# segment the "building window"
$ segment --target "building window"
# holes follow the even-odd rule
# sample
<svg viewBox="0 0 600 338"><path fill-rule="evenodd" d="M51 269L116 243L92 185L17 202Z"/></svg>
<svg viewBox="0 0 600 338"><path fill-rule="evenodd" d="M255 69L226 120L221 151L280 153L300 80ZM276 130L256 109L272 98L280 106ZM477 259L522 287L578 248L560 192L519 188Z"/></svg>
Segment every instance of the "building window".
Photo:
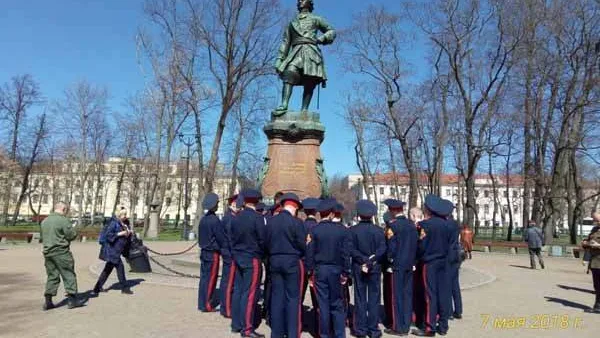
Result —
<svg viewBox="0 0 600 338"><path fill-rule="evenodd" d="M171 182L167 182L166 186L166 190L169 191L172 189L172 184Z"/></svg>
<svg viewBox="0 0 600 338"><path fill-rule="evenodd" d="M43 188L49 188L49 181L48 179L44 179L43 182Z"/></svg>
<svg viewBox="0 0 600 338"><path fill-rule="evenodd" d="M513 208L513 212L515 213L519 213L519 207L518 206L514 206Z"/></svg>
<svg viewBox="0 0 600 338"><path fill-rule="evenodd" d="M167 221L170 220L170 214L166 214L165 217L165 218Z"/></svg>
<svg viewBox="0 0 600 338"><path fill-rule="evenodd" d="M80 189L81 187L81 181L79 180L77 180L75 184L75 188Z"/></svg>
<svg viewBox="0 0 600 338"><path fill-rule="evenodd" d="M13 186L15 187L19 187L20 186L20 182L17 180L15 180Z"/></svg>
<svg viewBox="0 0 600 338"><path fill-rule="evenodd" d="M390 195L394 196L396 191L394 187L391 187L390 190Z"/></svg>
<svg viewBox="0 0 600 338"><path fill-rule="evenodd" d="M82 196L76 195L74 199L77 204L80 204L82 200L81 197Z"/></svg>
<svg viewBox="0 0 600 338"><path fill-rule="evenodd" d="M475 189L474 194L476 198L479 197L479 190Z"/></svg>
<svg viewBox="0 0 600 338"><path fill-rule="evenodd" d="M402 188L401 191L401 195L406 195L406 188Z"/></svg>
<svg viewBox="0 0 600 338"><path fill-rule="evenodd" d="M518 228L519 226L519 222L517 221L514 222L514 227Z"/></svg>
<svg viewBox="0 0 600 338"><path fill-rule="evenodd" d="M504 190L503 193L504 197L507 198L508 198L509 194L508 190Z"/></svg>
<svg viewBox="0 0 600 338"><path fill-rule="evenodd" d="M368 187L368 192L369 194L373 194L374 190L372 186L370 187Z"/></svg>
<svg viewBox="0 0 600 338"><path fill-rule="evenodd" d="M44 204L48 204L48 195L44 195L46 194L42 195L42 203Z"/></svg>
<svg viewBox="0 0 600 338"><path fill-rule="evenodd" d="M103 200L102 196L98 196L97 199L96 204L98 205L102 205L102 200Z"/></svg>
<svg viewBox="0 0 600 338"><path fill-rule="evenodd" d="M503 205L503 212L504 214L508 214L508 207L507 205Z"/></svg>
<svg viewBox="0 0 600 338"><path fill-rule="evenodd" d="M380 195L384 195L385 194L384 187L380 187L379 191L380 193Z"/></svg>
<svg viewBox="0 0 600 338"><path fill-rule="evenodd" d="M37 203L39 199L39 196L37 195L33 195L32 198L32 203Z"/></svg>
<svg viewBox="0 0 600 338"><path fill-rule="evenodd" d="M485 223L485 227L489 227L490 225L490 221L489 220L485 220L484 225Z"/></svg>
<svg viewBox="0 0 600 338"><path fill-rule="evenodd" d="M452 194L452 193L451 189L446 189L446 196L451 196Z"/></svg>
<svg viewBox="0 0 600 338"><path fill-rule="evenodd" d="M484 190L484 196L485 198L489 198L489 190Z"/></svg>
<svg viewBox="0 0 600 338"><path fill-rule="evenodd" d="M489 214L490 208L488 204L484 205L484 214Z"/></svg>
<svg viewBox="0 0 600 338"><path fill-rule="evenodd" d="M98 189L101 189L99 190L103 189L103 182L99 182L98 185Z"/></svg>
<svg viewBox="0 0 600 338"><path fill-rule="evenodd" d="M167 206L171 205L172 200L171 197L167 197L166 200L166 204Z"/></svg>

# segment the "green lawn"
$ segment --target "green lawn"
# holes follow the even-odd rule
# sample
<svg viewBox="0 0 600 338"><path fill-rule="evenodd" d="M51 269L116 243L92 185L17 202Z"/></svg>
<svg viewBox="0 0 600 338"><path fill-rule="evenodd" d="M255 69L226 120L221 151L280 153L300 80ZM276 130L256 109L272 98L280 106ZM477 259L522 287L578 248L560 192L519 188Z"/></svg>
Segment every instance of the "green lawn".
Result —
<svg viewBox="0 0 600 338"><path fill-rule="evenodd" d="M31 232L40 232L40 227L37 223L34 223L30 224L22 224L14 226L0 226L0 233L13 233L11 232L21 233L26 232L24 233Z"/></svg>

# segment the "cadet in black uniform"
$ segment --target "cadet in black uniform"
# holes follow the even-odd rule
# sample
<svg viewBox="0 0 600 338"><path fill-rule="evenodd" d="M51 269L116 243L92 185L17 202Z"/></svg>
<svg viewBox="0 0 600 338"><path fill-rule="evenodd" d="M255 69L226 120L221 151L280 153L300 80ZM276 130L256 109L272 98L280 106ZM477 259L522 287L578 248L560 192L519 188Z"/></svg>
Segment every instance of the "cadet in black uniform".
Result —
<svg viewBox="0 0 600 338"><path fill-rule="evenodd" d="M307 198L302 201L302 205L306 218L303 224L304 226L304 230L307 235L311 233L312 229L319 223L316 217L316 210L320 200L316 198ZM316 314L318 306L316 293L313 285L310 289L311 299L314 313ZM302 290L302 303L304 303L309 278L307 270ZM318 320L318 318L315 319Z"/></svg>
<svg viewBox="0 0 600 338"><path fill-rule="evenodd" d="M461 319L463 310L462 307L462 299L459 280L460 258L459 254L460 250L459 240L460 232L460 226L451 215L454 209L454 204L448 200L444 200L445 206L444 213L447 219L447 223L449 235L449 250L448 255L447 280L446 285L448 304L444 312L448 315L452 314L452 318Z"/></svg>
<svg viewBox="0 0 600 338"><path fill-rule="evenodd" d="M218 239L223 240L221 236L224 232L223 231L221 222L215 213L218 207L219 198L217 194L210 193L205 196L203 203L203 207L207 212L200 222L198 231L199 243L201 250L200 258L201 262L201 278L199 282L198 299L198 310L205 312L213 312L218 305L220 299L216 295L215 290L218 277L220 258Z"/></svg>
<svg viewBox="0 0 600 338"><path fill-rule="evenodd" d="M235 270L235 264L232 263L231 248L231 224L235 215L237 210L235 206L238 196L237 194L228 198L228 208L225 212L221 220L224 236L222 241L217 240L223 261L222 268L222 272L219 289L220 289L220 314L227 318L231 318L232 298L234 284Z"/></svg>
<svg viewBox="0 0 600 338"><path fill-rule="evenodd" d="M443 216L445 208L444 203L438 196L432 195L428 195L425 199L425 220L420 223L421 230L418 253L423 262L423 275L426 301L425 304L425 317L424 330L420 329L413 330L413 334L419 336L435 336L436 332L444 336L448 330L448 315L444 312L446 309L447 300L443 285L446 281L446 272L448 248L448 229L446 225L446 220Z"/></svg>
<svg viewBox="0 0 600 338"><path fill-rule="evenodd" d="M386 334L401 336L408 335L410 328L413 310L413 271L416 261L418 235L415 225L403 215L405 203L397 200L387 200L386 203L392 215L392 220L389 230L386 235L388 239L387 257L391 264L393 272L391 284L392 284L391 300L393 308L392 311L392 323L390 329L385 330Z"/></svg>
<svg viewBox="0 0 600 338"><path fill-rule="evenodd" d="M348 282L342 286L342 291L343 301L345 309L346 315L346 326L350 328L351 323L350 323L352 316L353 311L352 310L350 302L350 285L351 287L353 282L351 273L348 277ZM343 212L345 209L341 203L337 203L334 209L334 216L332 220L335 223L344 226L347 230L350 227L343 223ZM349 241L352 237L348 235Z"/></svg>
<svg viewBox="0 0 600 338"><path fill-rule="evenodd" d="M271 283L270 274L268 274L269 268L269 257L265 255L264 259L265 271L268 273L265 273L264 280L263 305L261 315L261 317L266 320L266 324L270 326L271 320L270 315L270 309ZM274 204L269 211L269 215L265 216L264 219L265 221L279 214L281 207L280 199L284 192L279 191L273 196Z"/></svg>
<svg viewBox="0 0 600 338"><path fill-rule="evenodd" d="M387 328L391 327L392 323L393 310L392 297L391 283L393 271L389 262L387 259L384 259L381 264L382 264L383 277L382 285L383 284L382 290L383 298L384 312L382 316L382 321L383 325ZM383 215L384 227L384 233L386 237L386 246L388 246L389 239L387 241L387 236L390 226L392 220L392 216L390 212L386 211ZM386 203L384 200L384 204Z"/></svg>
<svg viewBox="0 0 600 338"><path fill-rule="evenodd" d="M231 241L232 255L236 268L235 284L233 298L240 301L232 307L232 331L241 333L241 337L265 337L255 331L255 312L260 292L260 281L262 274L262 265L265 227L264 218L255 211L255 206L262 197L260 193L253 189L244 189L242 193L244 200L244 208L233 220L231 229L232 235Z"/></svg>
<svg viewBox="0 0 600 338"><path fill-rule="evenodd" d="M265 239L265 246L270 262L269 274L271 278L271 302L270 306L272 338L282 338L286 336L290 338L297 338L301 336L302 324L301 314L302 310L301 298L300 294L304 283L305 269L303 259L306 247L306 234L301 220L296 217L297 211L303 207L298 197L292 193L287 193L281 196L282 208L279 214L268 221Z"/></svg>
<svg viewBox="0 0 600 338"><path fill-rule="evenodd" d="M349 255L347 246L349 241L348 233L344 226L331 222L334 215L334 209L337 203L335 199L326 199L321 201L317 209L320 214L321 221L307 237L307 254L306 258L307 268L314 276L318 298L320 319L319 324L320 338L326 338L333 337L345 338L345 316L342 295L342 285L347 283L350 267Z"/></svg>
<svg viewBox="0 0 600 338"><path fill-rule="evenodd" d="M381 295L381 261L386 252L385 238L383 230L372 222L372 218L378 212L375 204L367 200L359 200L356 205L356 210L360 220L358 224L351 228L351 247L352 271L354 290L354 307L352 325L353 335L358 338L363 338L367 335L371 338L377 338L381 336L381 332L379 328L379 311Z"/></svg>

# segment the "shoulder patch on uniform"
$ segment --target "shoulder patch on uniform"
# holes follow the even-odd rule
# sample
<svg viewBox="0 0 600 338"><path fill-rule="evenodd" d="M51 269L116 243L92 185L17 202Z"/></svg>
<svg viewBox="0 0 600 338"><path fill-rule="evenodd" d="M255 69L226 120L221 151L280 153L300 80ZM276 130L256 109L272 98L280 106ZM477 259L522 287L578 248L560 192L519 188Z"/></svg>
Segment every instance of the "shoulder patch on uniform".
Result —
<svg viewBox="0 0 600 338"><path fill-rule="evenodd" d="M389 239L393 237L394 235L394 233L391 227L388 227L385 231L385 235L387 239Z"/></svg>

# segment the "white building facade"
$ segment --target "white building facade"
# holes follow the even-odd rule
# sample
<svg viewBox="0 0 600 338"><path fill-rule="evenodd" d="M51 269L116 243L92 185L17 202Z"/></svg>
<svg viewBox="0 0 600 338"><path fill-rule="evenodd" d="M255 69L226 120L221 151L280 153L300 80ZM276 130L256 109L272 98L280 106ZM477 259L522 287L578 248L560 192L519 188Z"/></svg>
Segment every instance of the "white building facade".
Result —
<svg viewBox="0 0 600 338"><path fill-rule="evenodd" d="M476 216L479 227L503 227L508 226L510 217L512 212L512 224L515 229L522 227L523 209L523 180L521 176L515 175L509 176L507 185L506 177L502 176L495 177L495 184L488 175L478 175L475 180ZM353 174L346 177L347 186L355 193L357 199L370 199L378 205L379 219L382 223L383 215L388 208L381 202L389 198L395 198L407 202L409 198L408 174L397 174L395 179L391 174L377 174L374 181L367 185L368 192L364 190L361 174ZM441 177L441 197L451 201L457 206L454 212L455 219L462 219L464 212L461 201L466 201L466 188L459 175L446 174ZM419 199L417 207L421 207L422 202L427 194L429 194L426 177L422 177L420 184ZM496 193L497 202L494 204L494 185ZM568 228L566 220L563 227ZM414 206L407 205L406 210Z"/></svg>
<svg viewBox="0 0 600 338"><path fill-rule="evenodd" d="M185 161L170 164L162 169L167 171L164 197L162 201L150 201L151 191L156 176L152 169L152 163L129 159L117 158L110 158L107 162L99 164L88 164L87 170L81 170L80 165L77 161L63 161L51 165L47 163L38 165L30 175L28 191L24 200L20 207L19 218L28 219L35 215L45 216L52 212L53 205L60 201L71 205L71 217L76 217L80 208L86 217L111 217L117 194L120 190L118 206L128 208L131 219L142 219L147 212L149 203L161 202L161 220L171 222L178 218L183 222L185 206L186 166ZM187 213L191 220L195 218L199 201L199 188L201 184L196 166L190 165L187 181L188 201ZM220 195L219 214L223 213L232 182L231 177L221 175L215 177L214 192ZM9 215L13 215L22 185L22 178L16 173L10 185L10 200ZM235 182L234 192L238 191L240 184ZM161 188L158 184L157 191Z"/></svg>

